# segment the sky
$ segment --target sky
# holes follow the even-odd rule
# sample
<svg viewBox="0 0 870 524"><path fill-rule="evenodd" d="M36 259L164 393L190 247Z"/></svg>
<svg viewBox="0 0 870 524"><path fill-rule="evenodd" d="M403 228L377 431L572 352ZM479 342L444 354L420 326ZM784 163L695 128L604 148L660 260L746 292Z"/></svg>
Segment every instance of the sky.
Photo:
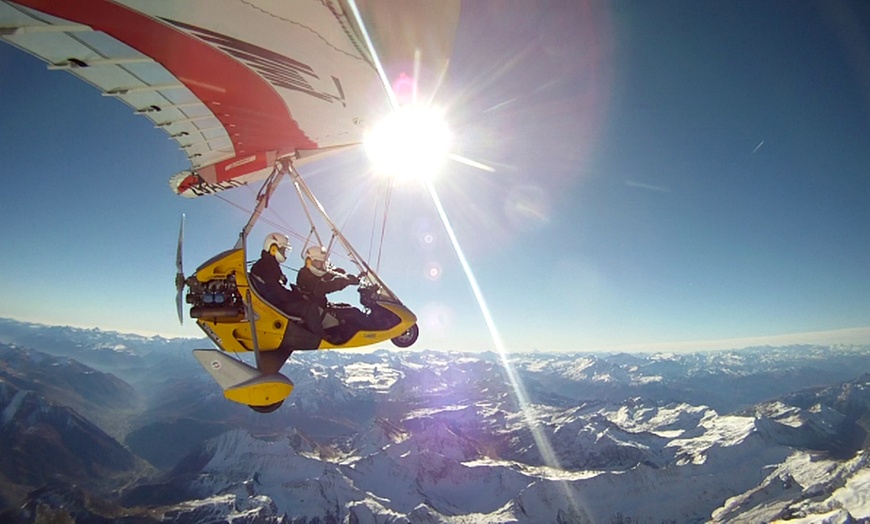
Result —
<svg viewBox="0 0 870 524"><path fill-rule="evenodd" d="M509 351L681 351L799 343L870 343L870 6L862 2L668 2L469 2L464 6L449 72L436 97L454 134L454 152L492 167L492 172L449 162L433 184L498 334ZM183 199L170 193L167 178L190 165L173 141L126 105L8 45L0 44L0 223L0 316L35 322L170 336L201 336L191 319L179 327L174 306L174 258L180 218L185 213L185 272L234 243L253 204L255 190L243 187L220 198ZM393 190L379 274L420 319L418 349L489 350L496 343L429 191L410 182ZM375 202L360 197L371 183L363 153L348 153L299 169L360 252L369 253ZM296 252L288 261L287 274L300 264L301 242L290 232L306 233L293 193L281 191L286 206L253 231L251 253L276 224L291 235ZM354 304L352 292L339 298Z"/></svg>

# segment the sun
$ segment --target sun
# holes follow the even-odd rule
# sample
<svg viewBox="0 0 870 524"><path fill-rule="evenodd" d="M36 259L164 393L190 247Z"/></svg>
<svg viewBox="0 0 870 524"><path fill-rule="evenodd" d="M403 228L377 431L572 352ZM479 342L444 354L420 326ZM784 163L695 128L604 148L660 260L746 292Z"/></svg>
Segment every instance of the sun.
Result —
<svg viewBox="0 0 870 524"><path fill-rule="evenodd" d="M376 173L402 180L432 180L439 171L448 157L452 142L452 135L442 112L434 108L414 106L406 106L395 111L376 124L365 136L365 149Z"/></svg>

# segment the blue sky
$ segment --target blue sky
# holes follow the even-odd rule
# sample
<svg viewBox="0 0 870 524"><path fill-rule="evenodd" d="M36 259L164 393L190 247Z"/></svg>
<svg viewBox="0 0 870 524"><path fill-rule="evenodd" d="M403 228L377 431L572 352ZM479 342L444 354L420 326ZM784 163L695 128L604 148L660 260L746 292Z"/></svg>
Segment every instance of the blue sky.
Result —
<svg viewBox="0 0 870 524"><path fill-rule="evenodd" d="M455 133L457 152L497 168L493 174L451 163L434 183L508 350L697 349L771 343L847 341L870 343L870 10L862 3L670 2L554 3L544 10L531 4L475 3L465 7L449 75L438 96ZM0 264L0 316L40 322L173 335L200 336L192 321L177 327L174 308L174 250L180 214L187 213L185 264L189 271L216 252L232 246L247 215L220 199L183 200L168 191L168 176L188 167L186 157L167 136L125 105L7 45L0 45L0 222L4 227ZM428 193L410 184L394 193L381 272L390 287L419 314L422 331L417 348L487 350L494 347L480 311ZM365 156L349 154L301 170L337 221L349 220L351 241L366 254L370 235L366 196L374 182L364 176ZM280 218L299 232L306 231L289 193ZM242 188L226 196L240 207L251 208L254 192ZM252 251L270 228L267 224L255 231Z"/></svg>

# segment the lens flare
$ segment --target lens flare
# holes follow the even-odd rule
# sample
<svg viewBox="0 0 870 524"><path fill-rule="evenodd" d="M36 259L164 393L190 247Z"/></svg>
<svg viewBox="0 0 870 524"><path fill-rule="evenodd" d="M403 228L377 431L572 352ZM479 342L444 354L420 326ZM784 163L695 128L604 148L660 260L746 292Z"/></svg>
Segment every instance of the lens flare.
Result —
<svg viewBox="0 0 870 524"><path fill-rule="evenodd" d="M554 450L538 421L537 413L530 401L524 385L508 359L506 347L496 326L488 306L468 261L465 256L433 185L427 181L427 187L445 229L466 276L495 346L501 362L516 397L517 402L524 420L530 431L543 460L548 467L558 470L563 470ZM577 503L569 487L563 483L563 488L567 499L576 511Z"/></svg>
<svg viewBox="0 0 870 524"><path fill-rule="evenodd" d="M437 333L450 331L453 327L453 321L454 313L449 307L441 303L435 302L426 305L422 310L419 322L422 328L429 332Z"/></svg>
<svg viewBox="0 0 870 524"><path fill-rule="evenodd" d="M440 279L442 275L443 271L441 265L433 261L426 264L424 275L428 280L436 281Z"/></svg>
<svg viewBox="0 0 870 524"><path fill-rule="evenodd" d="M429 137L418 143L426 144L426 149L422 148L412 153L397 149L398 144L406 143L412 152L417 140L402 142L409 137L396 136L396 141L386 139L400 127L396 123L387 122L382 130L375 129L372 133L373 144L366 138L366 148L371 158L387 160L388 171L411 174L426 184L441 220L468 280L515 394L523 417L547 466L561 470L561 466L549 441L538 423L524 387L507 357L505 346L496 327L475 277L461 248L432 183L432 177L439 169L446 158L489 172L495 172L491 167L451 152L452 136L440 113L436 118L430 115L422 119L432 131L424 131L425 127L417 128L416 136ZM394 110L393 117L409 110L413 112L415 106L400 108L398 100L391 86L354 0L349 0L349 6L356 22L362 29L364 40L373 57L380 77L390 96ZM566 497L575 512L579 509L574 495L566 484L561 483ZM403 162L396 160L389 160L393 154L399 154L406 159L410 167L401 167ZM399 121L405 118L400 116Z"/></svg>

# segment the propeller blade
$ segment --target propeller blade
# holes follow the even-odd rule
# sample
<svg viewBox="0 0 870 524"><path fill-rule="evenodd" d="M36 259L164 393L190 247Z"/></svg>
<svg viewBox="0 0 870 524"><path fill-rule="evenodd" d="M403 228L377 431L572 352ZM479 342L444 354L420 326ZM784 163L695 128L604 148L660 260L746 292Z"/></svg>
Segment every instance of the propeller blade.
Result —
<svg viewBox="0 0 870 524"><path fill-rule="evenodd" d="M177 313L180 325L183 325L183 303L182 292L178 290L176 298Z"/></svg>
<svg viewBox="0 0 870 524"><path fill-rule="evenodd" d="M183 271L183 238L185 214L182 214L177 247L176 264L177 272L175 281L177 294L176 295L176 302L178 318L181 325L183 325L183 294L185 278Z"/></svg>
<svg viewBox="0 0 870 524"><path fill-rule="evenodd" d="M182 252L183 238L184 228L185 214L183 213L181 217L181 221L180 225L178 242L177 246L176 263L177 272L180 274L183 274L183 267Z"/></svg>

